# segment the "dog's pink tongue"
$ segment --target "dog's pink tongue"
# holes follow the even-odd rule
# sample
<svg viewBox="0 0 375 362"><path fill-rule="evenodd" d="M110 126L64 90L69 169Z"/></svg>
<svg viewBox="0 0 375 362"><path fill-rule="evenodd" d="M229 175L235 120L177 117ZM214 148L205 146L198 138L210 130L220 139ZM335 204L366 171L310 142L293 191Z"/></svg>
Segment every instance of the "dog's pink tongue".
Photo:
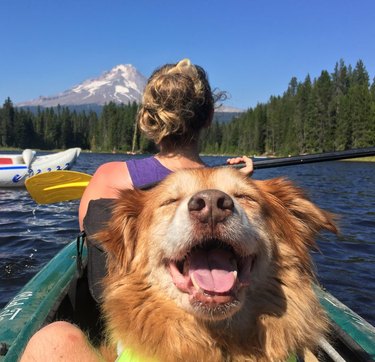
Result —
<svg viewBox="0 0 375 362"><path fill-rule="evenodd" d="M232 252L220 249L214 249L212 250L198 250L191 253L190 257L189 276L200 288L207 292L224 293L230 291L234 285L236 278L233 271L237 272L237 268L230 261L235 259Z"/></svg>

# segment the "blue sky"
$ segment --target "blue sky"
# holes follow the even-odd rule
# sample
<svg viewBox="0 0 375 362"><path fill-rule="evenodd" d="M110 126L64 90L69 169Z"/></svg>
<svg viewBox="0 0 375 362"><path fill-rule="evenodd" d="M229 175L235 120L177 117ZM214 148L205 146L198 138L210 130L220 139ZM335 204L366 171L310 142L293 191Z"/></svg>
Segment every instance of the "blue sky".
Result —
<svg viewBox="0 0 375 362"><path fill-rule="evenodd" d="M267 101L271 95L282 94L293 76L302 81L308 73L316 78L323 69L332 72L336 62L341 59L354 66L358 59L362 59L372 80L375 75L375 1L371 0L308 0L211 0L192 0L188 1L172 0L104 0L0 0L0 100L1 104L9 96L14 103L56 94L70 88L88 78L94 78L118 64L132 64L147 78L157 66L187 57L207 70L212 86L228 92L232 96L225 104L245 109Z"/></svg>

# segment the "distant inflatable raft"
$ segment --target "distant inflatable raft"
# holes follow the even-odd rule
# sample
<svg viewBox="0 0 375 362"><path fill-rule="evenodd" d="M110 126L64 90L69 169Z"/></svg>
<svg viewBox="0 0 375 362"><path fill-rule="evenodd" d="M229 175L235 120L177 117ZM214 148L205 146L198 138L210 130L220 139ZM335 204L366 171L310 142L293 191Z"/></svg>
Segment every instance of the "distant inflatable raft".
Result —
<svg viewBox="0 0 375 362"><path fill-rule="evenodd" d="M38 156L34 150L26 149L20 154L0 154L0 187L23 187L27 178L37 174L52 171L70 169L76 161L81 152L81 148L71 148L64 151L46 155Z"/></svg>

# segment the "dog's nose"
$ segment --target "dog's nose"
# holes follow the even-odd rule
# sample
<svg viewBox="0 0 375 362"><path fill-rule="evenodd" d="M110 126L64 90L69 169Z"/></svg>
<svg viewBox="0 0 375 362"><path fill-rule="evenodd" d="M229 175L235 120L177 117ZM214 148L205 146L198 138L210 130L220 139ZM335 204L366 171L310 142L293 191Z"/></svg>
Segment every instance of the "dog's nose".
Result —
<svg viewBox="0 0 375 362"><path fill-rule="evenodd" d="M197 219L201 222L206 223L211 223L214 225L225 220L228 216L232 214L234 208L234 204L232 198L227 194L219 190L211 189L207 190L201 191L192 196L188 203L188 209L191 216Z"/></svg>

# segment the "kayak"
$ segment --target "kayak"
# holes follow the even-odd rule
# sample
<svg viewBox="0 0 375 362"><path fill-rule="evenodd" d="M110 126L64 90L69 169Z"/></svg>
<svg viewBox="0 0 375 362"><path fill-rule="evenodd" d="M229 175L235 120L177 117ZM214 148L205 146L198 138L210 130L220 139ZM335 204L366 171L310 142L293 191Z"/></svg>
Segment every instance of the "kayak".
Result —
<svg viewBox="0 0 375 362"><path fill-rule="evenodd" d="M40 270L0 312L0 361L12 362L18 360L29 338L44 325L55 320L68 320L78 325L82 329L89 332L90 337L96 342L100 341L102 328L99 307L90 294L87 279L87 251L86 246L78 247L77 241L73 241L64 247L45 267ZM325 339L321 341L317 357L318 361L370 361L375 360L375 328L321 287L316 286L315 290L321 304L326 311L332 323L332 331L329 341ZM77 270L82 270L81 277L77 279ZM79 257L76 256L79 249Z"/></svg>
<svg viewBox="0 0 375 362"><path fill-rule="evenodd" d="M71 148L64 151L40 156L36 155L36 152L26 148L21 154L0 154L0 187L23 187L26 179L34 175L51 171L70 169L80 155L81 149L79 148Z"/></svg>

